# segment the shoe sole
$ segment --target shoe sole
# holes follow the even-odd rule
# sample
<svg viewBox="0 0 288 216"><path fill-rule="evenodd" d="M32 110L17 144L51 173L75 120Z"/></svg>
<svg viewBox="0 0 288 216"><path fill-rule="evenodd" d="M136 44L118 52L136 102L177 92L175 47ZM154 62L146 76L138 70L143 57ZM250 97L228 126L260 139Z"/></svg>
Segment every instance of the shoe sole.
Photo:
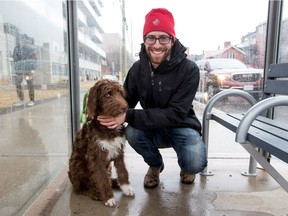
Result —
<svg viewBox="0 0 288 216"><path fill-rule="evenodd" d="M194 179L193 181L181 181L182 184L193 184L194 183Z"/></svg>

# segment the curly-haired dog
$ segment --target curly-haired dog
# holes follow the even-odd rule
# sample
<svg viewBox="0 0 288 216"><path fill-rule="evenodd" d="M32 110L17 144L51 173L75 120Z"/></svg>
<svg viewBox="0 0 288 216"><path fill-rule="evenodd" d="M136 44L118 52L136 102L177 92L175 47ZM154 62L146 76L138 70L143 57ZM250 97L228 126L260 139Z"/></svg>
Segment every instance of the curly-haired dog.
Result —
<svg viewBox="0 0 288 216"><path fill-rule="evenodd" d="M87 120L82 129L77 132L73 147L72 153L69 162L69 178L73 186L75 192L86 195L95 200L100 200L104 202L106 206L115 206L116 202L112 190L113 185L118 185L126 196L134 196L134 192L129 182L128 172L125 166L124 159L124 149L125 141L124 126L122 125L115 129L109 129L105 126L100 125L97 119L98 115L112 116L115 117L127 111L128 107L127 103L124 98L124 91L122 86L115 81L105 80L99 80L89 91L87 105ZM117 179L112 179L111 177L112 161L116 169Z"/></svg>

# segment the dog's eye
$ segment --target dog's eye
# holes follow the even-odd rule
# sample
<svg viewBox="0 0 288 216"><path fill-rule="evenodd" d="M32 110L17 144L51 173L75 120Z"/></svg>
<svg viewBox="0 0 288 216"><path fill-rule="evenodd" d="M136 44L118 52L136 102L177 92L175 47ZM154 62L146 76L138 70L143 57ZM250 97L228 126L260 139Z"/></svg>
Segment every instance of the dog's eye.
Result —
<svg viewBox="0 0 288 216"><path fill-rule="evenodd" d="M111 95L109 92L107 95L106 93L106 97L110 97Z"/></svg>

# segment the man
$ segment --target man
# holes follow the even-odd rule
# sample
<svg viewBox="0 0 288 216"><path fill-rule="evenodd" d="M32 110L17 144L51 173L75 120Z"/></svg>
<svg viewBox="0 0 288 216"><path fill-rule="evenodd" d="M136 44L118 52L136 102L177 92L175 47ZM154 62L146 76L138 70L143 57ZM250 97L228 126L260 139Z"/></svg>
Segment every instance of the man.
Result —
<svg viewBox="0 0 288 216"><path fill-rule="evenodd" d="M26 81L29 93L29 98L30 100L27 105L29 106L33 106L34 104L34 95L33 74L35 73L36 65L36 57L34 49L30 48L28 42L29 38L25 35L21 35L17 40L17 43L14 49L13 55L14 63L15 74L14 78L16 86L16 89L19 100L14 106L20 106L24 105L24 96L23 89L21 85L21 82L22 84L24 77Z"/></svg>
<svg viewBox="0 0 288 216"><path fill-rule="evenodd" d="M126 99L129 105L129 110L125 115L121 115L116 118L112 118L107 116L98 116L99 122L109 128L114 128L125 121L129 124L126 128L126 137L129 143L135 151L141 155L149 167L144 179L144 188L154 188L158 186L159 182L159 175L164 168L162 157L158 149L172 147L177 154L180 171L180 179L183 184L193 184L196 174L203 170L207 166L206 149L201 137L201 125L195 114L192 104L199 84L199 70L195 63L187 59L185 53L186 49L175 36L174 23L173 15L167 10L163 8L157 8L152 10L146 15L143 33L143 44L141 45L140 58L130 69L125 80L124 85L126 92ZM134 109L139 101L143 109Z"/></svg>

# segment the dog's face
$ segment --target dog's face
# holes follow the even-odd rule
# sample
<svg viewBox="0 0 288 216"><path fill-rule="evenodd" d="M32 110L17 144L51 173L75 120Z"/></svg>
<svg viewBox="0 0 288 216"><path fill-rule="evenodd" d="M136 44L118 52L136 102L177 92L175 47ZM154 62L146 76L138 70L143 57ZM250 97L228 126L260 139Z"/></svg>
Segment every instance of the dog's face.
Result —
<svg viewBox="0 0 288 216"><path fill-rule="evenodd" d="M98 115L101 115L115 117L126 112L128 108L128 105L125 99L125 95L123 86L122 86L117 82L109 80L100 80L95 83L95 84L89 91L88 99L87 104L87 112L88 118L95 119L96 119Z"/></svg>

